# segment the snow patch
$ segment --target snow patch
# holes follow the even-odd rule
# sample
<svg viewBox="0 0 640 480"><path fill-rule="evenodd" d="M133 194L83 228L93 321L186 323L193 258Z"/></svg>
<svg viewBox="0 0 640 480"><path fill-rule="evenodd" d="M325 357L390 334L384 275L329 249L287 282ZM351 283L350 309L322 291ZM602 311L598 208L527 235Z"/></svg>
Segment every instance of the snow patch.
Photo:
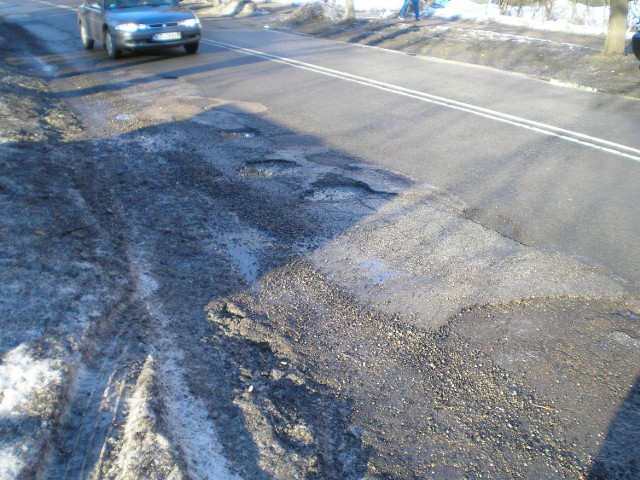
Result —
<svg viewBox="0 0 640 480"><path fill-rule="evenodd" d="M20 452L22 455L15 455L9 450L11 449L3 447L0 451L0 480L16 479L25 466L24 459L24 451Z"/></svg>
<svg viewBox="0 0 640 480"><path fill-rule="evenodd" d="M0 420L4 417L29 414L29 401L38 390L48 390L51 385L61 383L61 372L53 364L52 360L36 360L33 356L29 345L23 343L3 356L3 363L0 367ZM0 470L3 470L1 463Z"/></svg>
<svg viewBox="0 0 640 480"><path fill-rule="evenodd" d="M0 480L19 478L29 465L33 465L42 448L42 444L48 437L48 421L52 414L57 398L56 392L62 383L63 373L51 359L35 359L30 345L24 343L4 354L0 368L0 429L8 434L0 442ZM40 426L32 430L34 424Z"/></svg>
<svg viewBox="0 0 640 480"><path fill-rule="evenodd" d="M158 281L148 272L138 266L134 263L134 268L135 276L137 283L137 287L140 293L142 298L148 298L155 293L155 292L159 287Z"/></svg>

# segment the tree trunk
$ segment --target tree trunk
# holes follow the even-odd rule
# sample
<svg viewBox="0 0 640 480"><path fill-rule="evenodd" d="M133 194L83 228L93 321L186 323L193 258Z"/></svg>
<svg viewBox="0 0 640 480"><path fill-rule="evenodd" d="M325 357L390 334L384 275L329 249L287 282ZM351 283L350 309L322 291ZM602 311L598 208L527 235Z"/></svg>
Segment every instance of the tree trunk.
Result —
<svg viewBox="0 0 640 480"><path fill-rule="evenodd" d="M603 54L606 56L620 56L624 55L625 43L626 26L628 10L628 0L611 0L610 12L608 30L604 46Z"/></svg>
<svg viewBox="0 0 640 480"><path fill-rule="evenodd" d="M344 20L347 22L355 22L356 18L353 0L345 0L345 15Z"/></svg>

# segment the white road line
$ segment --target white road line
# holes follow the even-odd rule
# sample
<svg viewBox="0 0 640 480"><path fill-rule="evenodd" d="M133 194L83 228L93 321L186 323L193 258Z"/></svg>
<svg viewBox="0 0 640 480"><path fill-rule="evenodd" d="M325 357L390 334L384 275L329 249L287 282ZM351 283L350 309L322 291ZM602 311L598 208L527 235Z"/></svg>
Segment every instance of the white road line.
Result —
<svg viewBox="0 0 640 480"><path fill-rule="evenodd" d="M328 68L296 60L209 39L202 39L202 42L268 60L351 82L360 84L399 95L461 111L525 129L621 157L640 162L640 149L638 149L566 129L508 114L462 102L406 88ZM60 8L75 10L75 8L55 4L42 0L34 0L38 2Z"/></svg>
<svg viewBox="0 0 640 480"><path fill-rule="evenodd" d="M45 1L41 0L34 0L37 1L39 3L63 9L73 10L73 11L77 10L77 7L72 7L64 5L61 5Z"/></svg>
<svg viewBox="0 0 640 480"><path fill-rule="evenodd" d="M203 42L225 49L234 51L328 76L356 83L417 100L442 106L522 128L618 156L640 162L640 149L631 147L588 135L539 122L454 100L394 85L368 78L312 64L235 45L203 38Z"/></svg>

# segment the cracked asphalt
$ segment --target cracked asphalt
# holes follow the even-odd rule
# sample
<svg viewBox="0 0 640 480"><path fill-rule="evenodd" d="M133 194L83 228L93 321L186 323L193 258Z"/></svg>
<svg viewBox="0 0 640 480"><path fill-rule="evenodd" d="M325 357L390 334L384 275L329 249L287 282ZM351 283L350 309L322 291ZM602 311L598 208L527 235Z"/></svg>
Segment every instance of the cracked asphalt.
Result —
<svg viewBox="0 0 640 480"><path fill-rule="evenodd" d="M535 250L509 223L432 187L358 161L309 137L302 138L261 116L265 106L206 96L180 78L158 78L141 85L129 72L102 72L119 90L102 91L91 76L65 76L66 64L35 41L11 42L25 33L0 21L1 48L0 239L0 320L3 330L0 371L0 460L11 467L0 478L399 478L634 478L640 475L640 382L640 305L635 291L606 272L569 257ZM65 99L55 93L79 88L87 94ZM54 64L53 74L38 59Z"/></svg>

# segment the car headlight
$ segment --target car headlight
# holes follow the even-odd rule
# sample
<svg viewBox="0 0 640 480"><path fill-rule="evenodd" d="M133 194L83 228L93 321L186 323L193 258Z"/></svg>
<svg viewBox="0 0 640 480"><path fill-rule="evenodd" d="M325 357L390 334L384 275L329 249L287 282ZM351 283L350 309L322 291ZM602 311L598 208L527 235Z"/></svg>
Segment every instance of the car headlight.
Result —
<svg viewBox="0 0 640 480"><path fill-rule="evenodd" d="M191 28L199 26L200 24L199 20L196 18L192 18L194 19L189 19L180 21L178 25L190 28Z"/></svg>
<svg viewBox="0 0 640 480"><path fill-rule="evenodd" d="M122 24L116 25L115 28L117 31L126 32L133 32L141 30L148 28L147 25L143 24L129 23L124 23Z"/></svg>

